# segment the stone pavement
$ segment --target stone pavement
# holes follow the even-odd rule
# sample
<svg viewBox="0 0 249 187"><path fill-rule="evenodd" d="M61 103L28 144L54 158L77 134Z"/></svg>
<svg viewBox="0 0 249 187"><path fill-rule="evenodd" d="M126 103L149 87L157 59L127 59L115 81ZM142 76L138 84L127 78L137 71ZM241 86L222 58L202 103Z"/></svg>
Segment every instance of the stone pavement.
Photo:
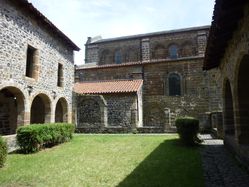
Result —
<svg viewBox="0 0 249 187"><path fill-rule="evenodd" d="M206 135L201 135L201 139L204 140L203 145L200 149L201 150L202 162L204 172L205 182L206 187L224 187L222 186L229 187L249 187L249 174L244 170L240 168L236 160L232 157L231 153L227 151L224 147L223 142L223 140L211 138L213 137L209 134L204 134Z"/></svg>

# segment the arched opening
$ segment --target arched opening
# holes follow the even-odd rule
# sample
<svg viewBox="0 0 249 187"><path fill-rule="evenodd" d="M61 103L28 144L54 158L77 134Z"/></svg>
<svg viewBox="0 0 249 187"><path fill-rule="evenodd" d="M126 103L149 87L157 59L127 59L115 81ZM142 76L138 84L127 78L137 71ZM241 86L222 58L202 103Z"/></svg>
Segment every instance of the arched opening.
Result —
<svg viewBox="0 0 249 187"><path fill-rule="evenodd" d="M167 55L166 52L166 50L164 46L160 44L159 44L155 46L153 53L153 58L156 59L165 59Z"/></svg>
<svg viewBox="0 0 249 187"><path fill-rule="evenodd" d="M104 64L108 64L112 63L111 60L111 56L110 51L106 49L107 50L103 50L101 53L100 58L100 63L98 64L102 65Z"/></svg>
<svg viewBox="0 0 249 187"><path fill-rule="evenodd" d="M184 43L181 48L181 57L185 57L194 56L196 53L196 51L192 43L193 42L188 41Z"/></svg>
<svg viewBox="0 0 249 187"><path fill-rule="evenodd" d="M67 113L68 109L67 107L67 103L65 99L66 98L60 98L57 103L56 105L55 112L55 122L59 123L60 122L68 122L67 117Z"/></svg>
<svg viewBox="0 0 249 187"><path fill-rule="evenodd" d="M168 80L169 90L169 96L180 96L181 94L181 79L180 75L179 75L176 73L171 73L169 76Z"/></svg>
<svg viewBox="0 0 249 187"><path fill-rule="evenodd" d="M50 103L51 103L48 97L49 96L47 96L43 94L38 94L33 100L31 107L31 118L30 123L32 124L36 124L41 123L39 124L45 123L49 123L51 118L51 110Z"/></svg>
<svg viewBox="0 0 249 187"><path fill-rule="evenodd" d="M231 89L230 82L227 80L225 84L224 93L224 127L225 135L234 135L235 133L234 117L233 102L232 92Z"/></svg>
<svg viewBox="0 0 249 187"><path fill-rule="evenodd" d="M120 50L116 50L115 53L114 57L115 63L116 64L121 64L122 62L122 54Z"/></svg>
<svg viewBox="0 0 249 187"><path fill-rule="evenodd" d="M87 99L80 101L78 104L77 110L78 126L80 127L84 127L97 128L101 126L101 109L99 104L97 100L91 99Z"/></svg>
<svg viewBox="0 0 249 187"><path fill-rule="evenodd" d="M139 57L138 59L139 56L139 53L137 48L128 48L125 53L125 62L134 62L139 61Z"/></svg>
<svg viewBox="0 0 249 187"><path fill-rule="evenodd" d="M5 87L7 88L3 88L0 92L0 134L2 135L6 135L15 134L16 132L17 127L23 125L24 123L24 112L25 114L24 105L24 96L22 92L17 88L13 87Z"/></svg>
<svg viewBox="0 0 249 187"><path fill-rule="evenodd" d="M245 144L249 144L249 84L249 78L248 74L249 70L249 55L246 55L242 60L240 64L238 75L238 94L239 114L239 133L238 137L239 139L239 143Z"/></svg>
<svg viewBox="0 0 249 187"><path fill-rule="evenodd" d="M174 59L178 58L178 50L179 50L177 45L175 44L171 44L168 49L169 57L169 58Z"/></svg>

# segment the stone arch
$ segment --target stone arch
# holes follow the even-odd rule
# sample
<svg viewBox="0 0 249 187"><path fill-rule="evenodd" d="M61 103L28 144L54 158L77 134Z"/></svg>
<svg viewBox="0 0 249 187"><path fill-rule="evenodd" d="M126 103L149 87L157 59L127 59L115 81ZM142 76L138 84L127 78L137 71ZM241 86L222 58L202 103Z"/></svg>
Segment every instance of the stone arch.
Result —
<svg viewBox="0 0 249 187"><path fill-rule="evenodd" d="M171 59L175 59L179 57L179 48L178 44L174 43L170 43L172 44L169 44L167 48L168 50L168 57Z"/></svg>
<svg viewBox="0 0 249 187"><path fill-rule="evenodd" d="M117 64L121 64L123 60L123 58L121 48L120 50L119 48L115 50L114 55L114 63Z"/></svg>
<svg viewBox="0 0 249 187"><path fill-rule="evenodd" d="M183 95L184 90L183 85L183 79L182 75L178 72L174 71L176 72L171 72L165 77L164 84L165 95L172 96L179 96ZM171 89L176 89L175 91ZM172 81L173 78L173 83ZM176 91L177 93L174 92Z"/></svg>
<svg viewBox="0 0 249 187"><path fill-rule="evenodd" d="M223 99L224 106L223 104L224 118L224 130L225 136L228 135L235 135L235 126L234 113L233 100L233 96L230 81L227 79L224 80L223 91L223 95L224 101Z"/></svg>
<svg viewBox="0 0 249 187"><path fill-rule="evenodd" d="M4 135L15 134L16 132L17 127L22 125L24 124L25 114L25 98L23 92L19 89L15 87L9 86L10 87L5 87L0 90L0 134Z"/></svg>
<svg viewBox="0 0 249 187"><path fill-rule="evenodd" d="M235 98L237 100L238 106L236 117L237 118L238 138L239 143L244 144L249 144L249 85L248 87L249 82L249 78L248 74L249 70L249 55L245 55L240 62L238 68L237 78L237 82L234 83L237 84L237 94Z"/></svg>
<svg viewBox="0 0 249 187"><path fill-rule="evenodd" d="M129 47L131 48L126 49L125 54L125 62L134 62L139 61L139 53L138 49L134 47Z"/></svg>
<svg viewBox="0 0 249 187"><path fill-rule="evenodd" d="M163 109L160 105L161 104L155 103L150 103L152 104L148 104L148 106L144 108L144 126L155 127L164 127L166 124L167 120Z"/></svg>
<svg viewBox="0 0 249 187"><path fill-rule="evenodd" d="M58 122L68 122L68 105L66 99L62 97L62 98L59 99L56 104L55 111L55 120L56 124Z"/></svg>
<svg viewBox="0 0 249 187"><path fill-rule="evenodd" d="M152 57L154 59L166 59L167 55L167 52L165 46L162 44L156 44L153 50Z"/></svg>
<svg viewBox="0 0 249 187"><path fill-rule="evenodd" d="M31 106L30 119L30 123L33 124L42 123L40 124L46 123L50 123L51 121L51 102L49 98L46 94L41 94L43 93L36 95L33 100Z"/></svg>
<svg viewBox="0 0 249 187"><path fill-rule="evenodd" d="M79 95L77 98L77 127L80 128L99 128L107 126L107 104L103 97L101 96L83 96Z"/></svg>
<svg viewBox="0 0 249 187"><path fill-rule="evenodd" d="M99 62L100 65L104 64L108 64L112 63L111 54L110 50L107 49L103 50L100 54L100 64Z"/></svg>
<svg viewBox="0 0 249 187"><path fill-rule="evenodd" d="M186 57L193 56L196 54L196 50L192 42L191 41L188 41L184 42L181 46L181 50L180 54L181 52L180 56L182 57Z"/></svg>

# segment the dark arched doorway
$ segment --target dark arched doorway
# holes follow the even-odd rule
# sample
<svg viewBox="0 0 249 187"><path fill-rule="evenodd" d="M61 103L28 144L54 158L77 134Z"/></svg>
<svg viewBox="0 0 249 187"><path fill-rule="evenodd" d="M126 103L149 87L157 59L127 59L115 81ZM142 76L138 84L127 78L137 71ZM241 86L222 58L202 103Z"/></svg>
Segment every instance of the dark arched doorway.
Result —
<svg viewBox="0 0 249 187"><path fill-rule="evenodd" d="M239 143L245 144L249 144L249 74L248 76L249 68L249 55L245 55L240 64L238 75L238 94L239 114L238 123L239 127L239 133L238 135Z"/></svg>
<svg viewBox="0 0 249 187"><path fill-rule="evenodd" d="M0 134L2 135L6 135L15 134L16 132L17 127L23 125L24 123L24 96L22 92L17 88L13 87L7 87L0 90Z"/></svg>
<svg viewBox="0 0 249 187"><path fill-rule="evenodd" d="M67 113L68 109L67 107L67 103L65 99L66 98L60 98L57 103L56 105L55 112L55 122L68 122L67 117Z"/></svg>
<svg viewBox="0 0 249 187"><path fill-rule="evenodd" d="M231 89L230 82L227 80L225 84L224 93L224 125L225 135L234 135L235 133L234 117L233 102L232 92Z"/></svg>
<svg viewBox="0 0 249 187"><path fill-rule="evenodd" d="M38 94L33 100L31 107L31 118L30 122L31 124L44 123L48 123L50 122L51 114L50 102L49 97L43 94Z"/></svg>

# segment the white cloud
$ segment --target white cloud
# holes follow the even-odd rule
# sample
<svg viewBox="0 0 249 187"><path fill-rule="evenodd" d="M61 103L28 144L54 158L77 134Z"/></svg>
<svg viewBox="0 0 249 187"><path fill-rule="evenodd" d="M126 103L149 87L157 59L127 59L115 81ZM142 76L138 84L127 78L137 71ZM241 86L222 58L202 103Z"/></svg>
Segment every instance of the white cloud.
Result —
<svg viewBox="0 0 249 187"><path fill-rule="evenodd" d="M76 53L75 58L76 64L82 64L84 61L84 45L88 36L92 36L101 35L106 38L150 32L173 29L210 24L211 20L214 1L206 0L155 0L92 0L29 0L37 8L61 30L67 35L82 49L80 53Z"/></svg>

